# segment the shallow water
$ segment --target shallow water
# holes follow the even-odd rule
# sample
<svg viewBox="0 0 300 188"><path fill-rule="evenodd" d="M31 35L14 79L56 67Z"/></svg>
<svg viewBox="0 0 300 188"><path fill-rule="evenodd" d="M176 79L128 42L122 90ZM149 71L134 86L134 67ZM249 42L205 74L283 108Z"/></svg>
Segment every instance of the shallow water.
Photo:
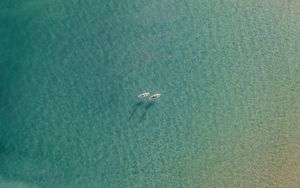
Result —
<svg viewBox="0 0 300 188"><path fill-rule="evenodd" d="M300 62L300 3L295 0L284 2L279 0L255 2L208 0L200 1L169 1L165 0L143 1L115 1L99 2L76 0L63 2L52 0L18 2L9 0L0 3L1 24L0 35L1 48L0 65L0 187L161 187L295 187L299 186L300 124ZM163 94L159 100L139 102L135 96L144 91Z"/></svg>

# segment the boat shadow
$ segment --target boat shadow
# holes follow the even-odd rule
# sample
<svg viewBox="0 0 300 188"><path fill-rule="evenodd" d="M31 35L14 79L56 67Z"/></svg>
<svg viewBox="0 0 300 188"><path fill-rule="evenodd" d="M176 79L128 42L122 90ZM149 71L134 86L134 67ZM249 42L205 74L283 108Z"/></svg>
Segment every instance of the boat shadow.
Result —
<svg viewBox="0 0 300 188"><path fill-rule="evenodd" d="M146 117L147 113L149 110L149 109L153 107L155 103L154 102L150 102L140 101L136 103L133 106L133 108L130 114L129 119L130 121L135 115L140 107L140 109L144 109L144 111L140 117L139 118L139 122L142 122Z"/></svg>
<svg viewBox="0 0 300 188"><path fill-rule="evenodd" d="M144 102L145 101L140 101L138 102L133 105L133 109L131 113L130 114L129 120L130 118L131 120L136 112L137 112L138 108L143 106Z"/></svg>
<svg viewBox="0 0 300 188"><path fill-rule="evenodd" d="M149 102L151 103L147 103L144 107L145 111L143 113L140 117L139 120L139 122L141 122L146 119L147 111L148 113L149 109L153 107L155 103L153 102Z"/></svg>

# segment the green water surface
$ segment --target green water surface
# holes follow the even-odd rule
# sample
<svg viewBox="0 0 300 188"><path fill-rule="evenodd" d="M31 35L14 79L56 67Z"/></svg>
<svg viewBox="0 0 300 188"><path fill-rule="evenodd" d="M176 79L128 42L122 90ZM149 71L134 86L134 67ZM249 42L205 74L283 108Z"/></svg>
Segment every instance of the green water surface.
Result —
<svg viewBox="0 0 300 188"><path fill-rule="evenodd" d="M55 0L2 0L0 4L0 188L90 188L153 187L246 188L254 187L259 188L274 187L295 188L299 186L300 164L300 132L300 2L296 0L285 1L279 0L246 1L230 0L112 0L108 1L78 0L61 1ZM136 95L144 91L163 94L158 101L138 103Z"/></svg>

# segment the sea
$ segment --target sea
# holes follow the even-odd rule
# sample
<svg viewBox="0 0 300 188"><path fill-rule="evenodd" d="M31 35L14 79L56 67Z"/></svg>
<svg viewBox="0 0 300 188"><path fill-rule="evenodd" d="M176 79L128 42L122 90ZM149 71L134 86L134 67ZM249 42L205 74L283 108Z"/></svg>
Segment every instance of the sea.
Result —
<svg viewBox="0 0 300 188"><path fill-rule="evenodd" d="M300 0L86 0L23 0L1 0L0 5L0 188L199 188L300 188ZM138 99L137 95L143 92L161 93L159 100Z"/></svg>

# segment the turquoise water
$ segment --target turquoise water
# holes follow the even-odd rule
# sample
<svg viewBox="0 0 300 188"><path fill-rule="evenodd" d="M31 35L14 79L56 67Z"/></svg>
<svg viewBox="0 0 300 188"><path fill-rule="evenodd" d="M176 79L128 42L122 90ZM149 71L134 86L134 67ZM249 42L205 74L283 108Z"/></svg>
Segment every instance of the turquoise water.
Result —
<svg viewBox="0 0 300 188"><path fill-rule="evenodd" d="M0 63L0 187L52 187L108 187L281 187L297 187L300 183L297 178L300 174L299 153L300 109L300 32L300 3L295 0L286 2L279 1L243 2L235 0L171 1L164 0L144 1L91 1L75 0L62 2L57 0L47 1L30 0L21 3L9 0L0 3L1 25L0 34L1 50ZM136 97L141 91L159 92L163 95L158 101L139 103Z"/></svg>

